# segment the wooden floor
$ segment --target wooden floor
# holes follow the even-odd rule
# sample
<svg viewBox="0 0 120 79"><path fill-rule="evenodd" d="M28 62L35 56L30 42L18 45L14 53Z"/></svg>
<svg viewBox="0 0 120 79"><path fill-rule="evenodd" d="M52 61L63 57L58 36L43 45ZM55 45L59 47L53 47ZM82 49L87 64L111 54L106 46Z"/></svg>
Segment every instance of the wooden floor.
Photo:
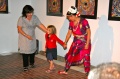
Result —
<svg viewBox="0 0 120 79"><path fill-rule="evenodd" d="M70 74L66 75L61 75L57 73L59 69L60 70L63 70L64 68L63 66L56 64L55 63L56 70L51 73L47 73L45 72L48 68L48 62L40 58L36 57L35 60L35 68L29 68L29 70L27 71L23 71L22 62L22 56L20 54L16 53L15 53L11 55L1 56L0 57L0 79L86 79L86 75L83 73L70 69L68 72Z"/></svg>

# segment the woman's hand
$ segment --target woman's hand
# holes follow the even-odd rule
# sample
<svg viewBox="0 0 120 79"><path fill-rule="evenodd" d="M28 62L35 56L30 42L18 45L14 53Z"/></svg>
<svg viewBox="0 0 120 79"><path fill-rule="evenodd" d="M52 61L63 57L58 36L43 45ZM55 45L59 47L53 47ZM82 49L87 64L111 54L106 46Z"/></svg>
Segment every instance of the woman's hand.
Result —
<svg viewBox="0 0 120 79"><path fill-rule="evenodd" d="M22 34L24 36L30 40L34 40L33 39L30 35L28 35L23 31L21 26L16 27L18 28L18 33Z"/></svg>
<svg viewBox="0 0 120 79"><path fill-rule="evenodd" d="M89 45L90 44L85 44L85 49L88 49Z"/></svg>
<svg viewBox="0 0 120 79"><path fill-rule="evenodd" d="M34 39L30 36L28 35L26 36L29 40L33 40Z"/></svg>
<svg viewBox="0 0 120 79"><path fill-rule="evenodd" d="M68 49L67 48L67 45L65 43L63 46L64 50Z"/></svg>

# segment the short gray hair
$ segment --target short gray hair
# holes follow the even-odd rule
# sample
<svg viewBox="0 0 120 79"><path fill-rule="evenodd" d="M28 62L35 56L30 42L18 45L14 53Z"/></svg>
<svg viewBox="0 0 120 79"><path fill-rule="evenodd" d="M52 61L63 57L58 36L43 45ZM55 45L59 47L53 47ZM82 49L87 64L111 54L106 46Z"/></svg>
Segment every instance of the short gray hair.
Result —
<svg viewBox="0 0 120 79"><path fill-rule="evenodd" d="M107 63L103 63L99 65L95 68L91 70L88 76L88 79L120 79L120 64L115 62L111 62Z"/></svg>

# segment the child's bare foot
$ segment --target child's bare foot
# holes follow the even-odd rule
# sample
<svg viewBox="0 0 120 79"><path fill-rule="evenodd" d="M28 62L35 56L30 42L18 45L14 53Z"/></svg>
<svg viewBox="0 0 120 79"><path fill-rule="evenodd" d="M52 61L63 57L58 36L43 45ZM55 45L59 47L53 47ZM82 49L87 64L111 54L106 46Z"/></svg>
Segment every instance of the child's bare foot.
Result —
<svg viewBox="0 0 120 79"><path fill-rule="evenodd" d="M52 71L53 70L49 69L45 72L47 73L51 73Z"/></svg>

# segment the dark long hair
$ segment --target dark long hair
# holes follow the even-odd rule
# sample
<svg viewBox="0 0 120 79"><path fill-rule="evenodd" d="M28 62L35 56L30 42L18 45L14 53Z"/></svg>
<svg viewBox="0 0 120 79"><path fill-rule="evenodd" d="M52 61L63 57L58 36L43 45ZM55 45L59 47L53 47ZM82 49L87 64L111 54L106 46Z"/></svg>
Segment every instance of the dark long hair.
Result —
<svg viewBox="0 0 120 79"><path fill-rule="evenodd" d="M34 12L34 8L33 10L32 6L28 5L26 5L23 7L22 16L22 17L26 17L26 14L29 13L33 13Z"/></svg>

